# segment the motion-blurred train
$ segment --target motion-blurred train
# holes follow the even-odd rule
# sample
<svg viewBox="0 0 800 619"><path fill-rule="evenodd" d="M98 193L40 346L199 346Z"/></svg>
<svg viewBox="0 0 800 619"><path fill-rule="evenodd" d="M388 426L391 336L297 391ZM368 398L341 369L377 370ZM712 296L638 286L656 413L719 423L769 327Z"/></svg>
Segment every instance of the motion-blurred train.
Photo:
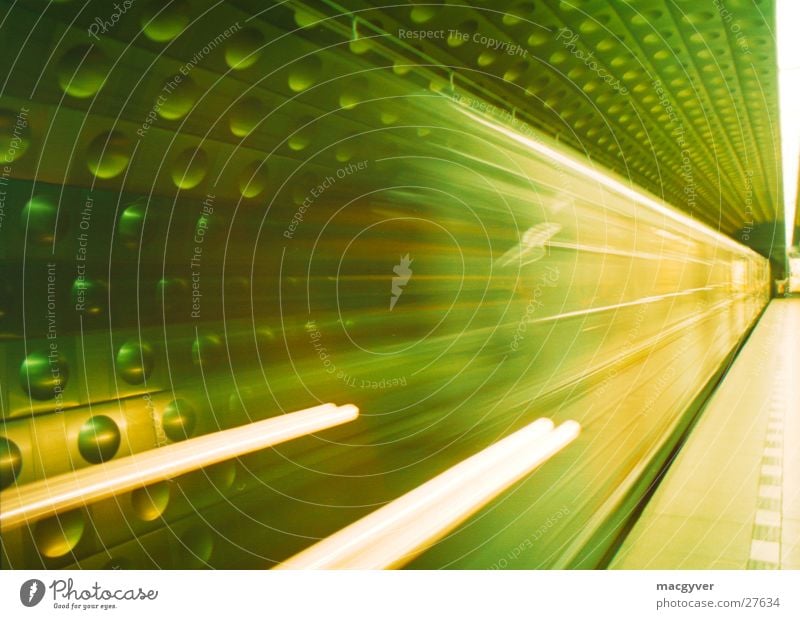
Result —
<svg viewBox="0 0 800 619"><path fill-rule="evenodd" d="M2 98L5 110L29 109L25 156L16 161L7 183L0 246L2 269L0 500L34 482L326 402L356 404L361 415L352 422L155 484L2 529L3 568L268 568L281 562L540 417L580 422L580 438L407 564L412 568L553 568L602 566L663 465L680 443L712 384L768 300L768 261L518 120L513 114L453 85L443 75L397 61L378 68L336 41L318 47L299 39L283 47L274 71L247 82L228 70L248 57L234 46L196 66L158 103L172 76L183 74L181 56L136 47L136 61L147 73L110 73L99 97L63 99L64 90L80 86L47 66L33 99L25 83ZM110 38L86 53L121 58L123 44ZM94 73L83 71L81 87L92 92ZM1 48L22 44L23 27Z"/></svg>

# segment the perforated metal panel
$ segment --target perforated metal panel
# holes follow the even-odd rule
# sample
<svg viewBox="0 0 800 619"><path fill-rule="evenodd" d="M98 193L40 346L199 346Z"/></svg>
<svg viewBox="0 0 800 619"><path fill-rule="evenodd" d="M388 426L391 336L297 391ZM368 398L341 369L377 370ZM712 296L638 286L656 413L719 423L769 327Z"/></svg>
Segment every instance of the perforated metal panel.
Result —
<svg viewBox="0 0 800 619"><path fill-rule="evenodd" d="M0 482L7 489L309 405L356 398L370 413L361 427L289 446L285 452L255 455L44 519L3 535L4 559L16 567L259 566L286 556L314 536L322 535L489 442L509 415L535 409L556 367L566 380L587 380L589 365L606 354L634 353L625 322L637 319L632 310L604 323L614 305L663 302L664 314L640 327L634 338L656 338L665 324L677 334L682 321L729 315L730 332L702 345L709 359L721 359L763 303L764 265L755 255L702 235L693 226L633 217L621 196L573 169L565 170L504 133L505 129L565 156L571 146L587 163L616 169L624 183L644 189L741 241L752 226L776 224L780 202L772 7L767 1L699 5L697 1L409 3L135 1L118 16L108 2L2 2L0 136L2 208L0 220ZM492 375L540 282L532 260L518 273L500 271L522 241L537 245L537 260L546 254L561 270L543 324L525 336L526 352L497 375L522 384L493 418L477 423L477 404L449 415L462 396L452 365L483 355L462 381L471 389ZM413 247L418 275L396 307L388 305L393 266ZM308 320L316 320L344 375L329 377L309 337ZM432 348L419 356L400 356L395 369L383 354L419 340ZM442 355L428 335L441 327L461 347ZM475 393L487 409L498 401L488 387ZM378 231L348 254L363 226ZM306 472L317 466L325 481L308 487ZM298 510L294 491L322 511ZM425 462L408 475L381 474ZM364 470L378 471L355 484L348 477ZM732 283L733 262L748 275ZM402 450L390 444L408 433ZM676 385L677 399L692 391Z"/></svg>
<svg viewBox="0 0 800 619"><path fill-rule="evenodd" d="M609 2L605 0L525 0L499 5L495 2L438 2L415 8L387 2L307 3L319 15L344 15L358 22L353 29L366 35L384 32L393 38L409 32L403 40L452 71L458 82L470 80L480 90L491 92L515 113L704 221L746 243L748 226L781 219L780 158L773 3L768 0L639 0ZM424 32L444 33L425 37Z"/></svg>

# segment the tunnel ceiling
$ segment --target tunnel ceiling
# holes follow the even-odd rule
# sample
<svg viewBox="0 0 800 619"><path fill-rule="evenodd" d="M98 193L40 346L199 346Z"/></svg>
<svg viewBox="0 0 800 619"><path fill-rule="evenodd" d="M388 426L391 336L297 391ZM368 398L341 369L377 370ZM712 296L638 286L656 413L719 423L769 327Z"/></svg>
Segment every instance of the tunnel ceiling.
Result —
<svg viewBox="0 0 800 619"><path fill-rule="evenodd" d="M776 51L774 40L774 2L770 0L619 0L543 0L515 2L432 2L418 5L392 0L361 0L270 3L254 0L236 0L226 3L196 1L185 6L214 8L215 14L253 15L248 24L283 30L315 47L340 45L349 39L351 52L361 60L386 67L388 57L398 64L416 64L413 75L434 77L423 86L444 89L452 83L536 126L731 237L747 243L749 225L780 222L782 209ZM55 104L60 96L49 80L63 80L66 71L84 61L88 81L94 66L109 62L95 49L82 61L86 48L77 46L57 62L58 75L25 78L16 71L5 92L24 101L31 91ZM53 19L73 23L59 50L75 39L86 43L85 29L93 24L90 10L76 16L68 4L52 4L38 24L36 34ZM92 113L104 114L102 101L119 99L127 85L107 85ZM122 23L103 36L105 41L136 36ZM166 50L165 56L179 56L192 46L180 38ZM138 37L131 47L158 50L161 45ZM194 33L214 28L200 17L191 28ZM84 97L78 92L60 102L70 107ZM34 58L16 59L15 68L37 63ZM39 180L45 180L49 171L39 167ZM18 173L33 177L33 170L18 169ZM15 56L13 40L6 57ZM45 37L40 45L53 45ZM2 121L10 128L11 116Z"/></svg>
<svg viewBox="0 0 800 619"><path fill-rule="evenodd" d="M387 47L396 44L416 49L429 62L444 64L459 84L508 105L514 113L716 228L746 242L748 225L781 220L780 155L773 1L767 0L737 0L698 2L694 0L648 0L609 2L605 0L539 0L532 2L435 3L414 7L391 2L346 2L347 10L333 3L307 3L308 14L298 22L306 24L338 14L338 19L325 21L328 27L341 20L354 21L353 36L376 37ZM424 34L444 31L441 38Z"/></svg>

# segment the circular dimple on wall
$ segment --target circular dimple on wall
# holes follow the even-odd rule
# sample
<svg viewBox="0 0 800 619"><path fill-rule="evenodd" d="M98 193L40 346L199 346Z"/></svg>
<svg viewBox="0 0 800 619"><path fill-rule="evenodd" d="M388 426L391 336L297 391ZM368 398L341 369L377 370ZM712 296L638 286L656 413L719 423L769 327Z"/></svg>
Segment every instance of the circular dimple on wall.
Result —
<svg viewBox="0 0 800 619"><path fill-rule="evenodd" d="M280 348L282 343L271 328L267 327L258 327L255 333L255 341L261 361L262 363L275 357Z"/></svg>
<svg viewBox="0 0 800 619"><path fill-rule="evenodd" d="M16 481L21 471L23 463L21 450L13 441L3 436L0 436L0 489L4 489Z"/></svg>
<svg viewBox="0 0 800 619"><path fill-rule="evenodd" d="M317 82L321 76L322 72L322 61L316 56L311 55L301 59L293 63L289 68L288 83L290 89L295 92L301 92L309 88Z"/></svg>
<svg viewBox="0 0 800 619"><path fill-rule="evenodd" d="M714 17L714 13L707 11L698 11L682 15L681 19L684 23L697 26L711 21Z"/></svg>
<svg viewBox="0 0 800 619"><path fill-rule="evenodd" d="M300 7L294 8L294 18L295 22L299 27L304 28L317 24L324 18L317 17Z"/></svg>
<svg viewBox="0 0 800 619"><path fill-rule="evenodd" d="M181 547L181 554L184 555L184 560L191 565L203 565L210 560L213 552L214 542L213 535L208 529L198 525L193 525L186 530L180 537Z"/></svg>
<svg viewBox="0 0 800 619"><path fill-rule="evenodd" d="M393 67L392 69L395 74L401 76L407 75L412 69L412 67L409 62L401 59L396 59L393 63Z"/></svg>
<svg viewBox="0 0 800 619"><path fill-rule="evenodd" d="M142 30L147 37L156 42L166 42L175 38L183 32L189 22L189 18L192 12L188 5L184 1L176 0L166 4L157 0L147 4L142 12L140 22Z"/></svg>
<svg viewBox="0 0 800 619"><path fill-rule="evenodd" d="M385 125L390 125L396 123L400 117L398 113L392 109L383 109L380 111L379 118L380 122Z"/></svg>
<svg viewBox="0 0 800 619"><path fill-rule="evenodd" d="M521 2L516 5L510 11L503 13L503 24L507 26L515 26L527 22L531 17L536 8L532 2Z"/></svg>
<svg viewBox="0 0 800 619"><path fill-rule="evenodd" d="M527 41L529 45L535 47L539 47L548 43L552 41L553 35L549 32L543 29L537 29L528 37Z"/></svg>
<svg viewBox="0 0 800 619"><path fill-rule="evenodd" d="M225 356L225 352L222 340L218 335L209 334L207 335L200 335L195 338L192 345L192 360L195 365L202 365L206 367L219 364Z"/></svg>
<svg viewBox="0 0 800 619"><path fill-rule="evenodd" d="M161 278L156 284L156 300L159 306L163 305L163 310L170 312L175 310L181 307L181 300L185 299L190 289L186 279L175 277Z"/></svg>
<svg viewBox="0 0 800 619"><path fill-rule="evenodd" d="M151 375L154 365L154 356L153 351L150 345L144 342L140 344L138 341L127 341L120 348L116 357L116 366L119 376L127 383L133 385L137 385L146 381Z"/></svg>
<svg viewBox="0 0 800 619"><path fill-rule="evenodd" d="M78 447L81 455L88 463L97 464L112 459L118 451L121 441L121 434L118 426L110 417L103 415L95 415L87 420L80 429L78 435Z"/></svg>
<svg viewBox="0 0 800 619"><path fill-rule="evenodd" d="M139 519L148 522L155 520L163 514L169 503L171 495L171 487L169 482L163 481L146 487L133 490L130 495L131 504L134 512Z"/></svg>
<svg viewBox="0 0 800 619"><path fill-rule="evenodd" d="M193 433L196 423L196 413L194 407L186 400L182 398L178 398L167 405L162 416L162 426L165 433L168 438L173 441L180 441L189 438Z"/></svg>
<svg viewBox="0 0 800 619"><path fill-rule="evenodd" d="M226 417L237 420L245 418L248 414L246 405L246 401L254 396L251 387L241 387L229 394L227 401L227 406Z"/></svg>
<svg viewBox="0 0 800 619"><path fill-rule="evenodd" d="M106 57L98 47L86 44L80 44L67 51L58 61L57 69L58 83L63 92L77 98L87 98L96 94L104 84L108 71L108 61Z"/></svg>
<svg viewBox="0 0 800 619"><path fill-rule="evenodd" d="M119 131L111 131L99 134L89 143L86 153L87 167L92 174L101 179L110 179L120 174L128 165L130 158L131 144L127 137Z"/></svg>
<svg viewBox="0 0 800 619"><path fill-rule="evenodd" d="M612 52L617 46L617 41L612 37L608 37L597 43L597 49L605 53Z"/></svg>
<svg viewBox="0 0 800 619"><path fill-rule="evenodd" d="M143 234L147 205L142 202L137 202L126 207L120 216L117 227L118 234L120 239L127 248L132 249L138 247Z"/></svg>
<svg viewBox="0 0 800 619"><path fill-rule="evenodd" d="M266 107L262 101L254 96L247 96L238 101L231 109L229 119L229 129L234 136L240 137L244 137L251 133L267 114Z"/></svg>
<svg viewBox="0 0 800 619"><path fill-rule="evenodd" d="M208 157L203 149L190 147L182 151L173 161L171 171L171 178L176 187L183 189L191 189L200 184L205 177L207 172L209 163Z"/></svg>
<svg viewBox="0 0 800 619"><path fill-rule="evenodd" d="M497 54L490 50L485 50L480 53L477 59L477 65L483 68L490 66L497 60Z"/></svg>
<svg viewBox="0 0 800 619"><path fill-rule="evenodd" d="M520 60L511 65L505 72L503 76L503 79L508 82L513 82L518 80L525 75L530 66L528 62L524 60Z"/></svg>
<svg viewBox="0 0 800 619"><path fill-rule="evenodd" d="M339 143L335 146L334 155L335 160L340 163L345 163L356 157L361 151L355 140L350 139Z"/></svg>
<svg viewBox="0 0 800 619"><path fill-rule="evenodd" d="M460 47L476 33L478 32L479 26L477 21L471 19L463 22L455 29L455 32L449 31L453 34L448 34L447 43L450 47Z"/></svg>
<svg viewBox="0 0 800 619"><path fill-rule="evenodd" d="M245 28L237 33L228 43L226 46L224 55L226 63L231 69L238 70L243 70L252 66L258 59L261 53L260 49L264 46L265 41L264 36L260 31L254 28Z"/></svg>
<svg viewBox="0 0 800 619"><path fill-rule="evenodd" d="M20 369L20 384L24 392L28 393L31 398L38 400L50 400L66 387L69 375L69 368L66 360L60 353L51 356L40 352L36 352L29 355L22 363Z"/></svg>
<svg viewBox="0 0 800 619"><path fill-rule="evenodd" d="M268 173L267 166L261 161L254 161L243 168L238 177L238 185L241 195L245 198L254 198L261 194L267 186L268 178Z"/></svg>
<svg viewBox="0 0 800 619"><path fill-rule="evenodd" d="M357 55L361 55L366 53L373 49L373 41L369 38L356 35L348 42L348 47L351 52Z"/></svg>
<svg viewBox="0 0 800 619"><path fill-rule="evenodd" d="M287 143L290 149L294 151L300 151L305 149L311 144L313 132L313 124L314 118L310 116L302 116L297 123L297 130L290 135L287 140Z"/></svg>
<svg viewBox="0 0 800 619"><path fill-rule="evenodd" d="M296 205L302 205L308 194L308 188L316 186L319 179L314 173L308 170L305 170L296 176L296 181L288 188L291 195L292 202Z"/></svg>
<svg viewBox="0 0 800 619"><path fill-rule="evenodd" d="M427 2L418 4L412 7L409 14L411 21L418 24L426 23L435 17L441 9L440 5L444 4L445 0L428 0Z"/></svg>
<svg viewBox="0 0 800 619"><path fill-rule="evenodd" d="M53 197L45 195L38 195L30 199L23 208L21 214L19 222L20 229L23 233L27 232L29 241L39 245L51 245L56 237L56 230L57 218L61 228L66 226L66 213L59 214L58 204Z"/></svg>
<svg viewBox="0 0 800 619"><path fill-rule="evenodd" d="M34 541L40 554L49 558L57 558L65 555L72 551L80 541L85 531L85 519L83 513L79 510L73 510L37 522L34 528Z"/></svg>
<svg viewBox="0 0 800 619"><path fill-rule="evenodd" d="M193 109L201 93L199 88L195 82L189 77L184 77L180 82L157 108L158 115L167 120L177 120L183 117ZM170 78L170 82L175 78Z"/></svg>
<svg viewBox="0 0 800 619"><path fill-rule="evenodd" d="M352 109L364 100L368 98L370 90L368 80L362 76L356 76L345 83L339 98L339 105L344 109Z"/></svg>
<svg viewBox="0 0 800 619"><path fill-rule="evenodd" d="M80 313L90 316L99 316L104 312L108 295L108 288L104 282L98 279L94 279L82 277L79 277L74 280L71 290L71 299L73 306Z"/></svg>
<svg viewBox="0 0 800 619"><path fill-rule="evenodd" d="M235 460L227 460L206 468L205 470L208 477L213 486L220 492L228 492L233 488L237 478L237 468Z"/></svg>
<svg viewBox="0 0 800 619"><path fill-rule="evenodd" d="M600 31L603 26L598 20L593 18L589 18L582 21L578 26L578 30L583 34L589 35Z"/></svg>

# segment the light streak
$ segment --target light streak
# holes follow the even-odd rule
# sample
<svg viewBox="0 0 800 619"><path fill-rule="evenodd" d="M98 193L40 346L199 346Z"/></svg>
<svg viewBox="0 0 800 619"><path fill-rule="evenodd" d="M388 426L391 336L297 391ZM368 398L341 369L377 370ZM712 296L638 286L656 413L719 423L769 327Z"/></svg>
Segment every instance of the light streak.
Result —
<svg viewBox="0 0 800 619"><path fill-rule="evenodd" d="M6 530L33 520L117 495L271 446L354 420L359 414L358 408L351 404L340 406L328 403L314 407L180 442L21 486L9 488L0 493L0 530Z"/></svg>
<svg viewBox="0 0 800 619"><path fill-rule="evenodd" d="M574 421L567 421L554 430L552 420L540 419L465 460L392 502L296 555L275 569L382 569L398 567L409 561L513 484L562 449L579 435L580 425Z"/></svg>

